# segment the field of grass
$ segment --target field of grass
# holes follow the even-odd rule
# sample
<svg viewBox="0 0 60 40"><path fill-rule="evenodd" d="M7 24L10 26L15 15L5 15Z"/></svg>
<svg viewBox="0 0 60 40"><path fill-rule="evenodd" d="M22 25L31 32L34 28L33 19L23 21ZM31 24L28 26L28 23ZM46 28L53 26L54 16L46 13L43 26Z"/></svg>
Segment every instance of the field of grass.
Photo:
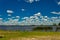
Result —
<svg viewBox="0 0 60 40"><path fill-rule="evenodd" d="M43 32L37 31L27 32L15 31L0 31L0 36L2 36L2 38L0 38L0 40L10 40L12 38L16 38L23 37L28 38L26 37L33 38L37 36L41 36L39 37L44 36L60 36L60 32Z"/></svg>

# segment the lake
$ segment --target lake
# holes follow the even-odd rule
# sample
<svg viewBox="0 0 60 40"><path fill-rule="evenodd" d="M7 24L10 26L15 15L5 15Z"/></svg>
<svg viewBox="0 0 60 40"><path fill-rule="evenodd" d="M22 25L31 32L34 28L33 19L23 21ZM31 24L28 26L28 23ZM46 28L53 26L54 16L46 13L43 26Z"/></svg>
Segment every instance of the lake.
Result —
<svg viewBox="0 0 60 40"><path fill-rule="evenodd" d="M41 28L47 27L45 28L50 27L53 29L51 30L46 30L49 31L57 31L55 30L60 31L60 26L25 26L13 25L0 25L0 30L8 30L12 31L16 30L23 31L32 31L34 29L32 28L39 27L43 27ZM43 31L45 31L44 29Z"/></svg>

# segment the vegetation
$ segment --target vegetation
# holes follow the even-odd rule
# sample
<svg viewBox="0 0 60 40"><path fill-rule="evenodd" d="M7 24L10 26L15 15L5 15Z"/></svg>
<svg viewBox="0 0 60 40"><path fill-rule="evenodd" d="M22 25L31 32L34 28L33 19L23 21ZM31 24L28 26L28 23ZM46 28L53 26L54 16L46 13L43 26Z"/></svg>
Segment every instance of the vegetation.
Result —
<svg viewBox="0 0 60 40"><path fill-rule="evenodd" d="M58 25L60 26L60 22Z"/></svg>
<svg viewBox="0 0 60 40"><path fill-rule="evenodd" d="M32 31L47 31L45 32L50 31L48 32L52 31L52 27L36 27L32 29L34 30Z"/></svg>
<svg viewBox="0 0 60 40"><path fill-rule="evenodd" d="M40 32L36 31L28 32L24 31L26 32L16 31L0 31L0 36L3 36L3 38L0 38L0 40L7 40L11 38L22 37L29 37L42 36L46 36L50 35L51 36L56 35L60 35L60 32Z"/></svg>
<svg viewBox="0 0 60 40"><path fill-rule="evenodd" d="M34 30L32 31L39 31L43 28L38 27L36 27L32 29Z"/></svg>
<svg viewBox="0 0 60 40"><path fill-rule="evenodd" d="M55 23L53 23L53 26L57 26L57 24ZM60 26L60 23L58 23L58 26Z"/></svg>
<svg viewBox="0 0 60 40"><path fill-rule="evenodd" d="M53 26L57 26L57 24L55 23L53 23Z"/></svg>

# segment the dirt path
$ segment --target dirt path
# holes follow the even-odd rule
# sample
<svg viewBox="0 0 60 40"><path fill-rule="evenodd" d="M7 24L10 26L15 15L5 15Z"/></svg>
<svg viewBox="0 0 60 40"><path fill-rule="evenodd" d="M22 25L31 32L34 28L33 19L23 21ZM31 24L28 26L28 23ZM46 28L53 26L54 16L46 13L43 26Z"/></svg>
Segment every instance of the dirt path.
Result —
<svg viewBox="0 0 60 40"><path fill-rule="evenodd" d="M27 37L22 37L12 38L9 40L60 40L60 36L37 36L35 37L31 38L33 37L29 37L25 38Z"/></svg>

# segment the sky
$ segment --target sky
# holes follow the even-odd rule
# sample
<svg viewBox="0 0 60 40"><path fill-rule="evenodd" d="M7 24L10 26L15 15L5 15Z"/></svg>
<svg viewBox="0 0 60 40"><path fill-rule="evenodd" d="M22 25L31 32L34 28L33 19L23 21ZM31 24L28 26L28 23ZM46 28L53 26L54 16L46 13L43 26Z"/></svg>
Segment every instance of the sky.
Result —
<svg viewBox="0 0 60 40"><path fill-rule="evenodd" d="M37 18L39 21L37 22L35 25L37 25L37 23L40 24L42 22L43 25L43 21L41 21L41 22L40 21L41 19L43 19L43 18L40 19L40 17L47 17L46 21L47 19L51 21L51 18L55 17L55 18L58 18L57 20L60 18L60 0L0 0L0 20L1 22L4 21L3 23L0 24L6 23L6 22L9 23L10 20L14 21L15 20L15 21L17 20L18 22L20 21L21 24L23 23L23 21L25 21L24 23L27 24L26 21L28 22L29 19L30 19L31 16L36 18L35 19L33 18L34 21ZM29 21L29 25L31 20ZM37 20L33 22L36 22ZM40 23L38 23L38 22L40 22ZM27 19L27 20L24 20ZM6 20L8 20L6 21ZM16 23L17 24L17 22ZM32 22L31 23L32 24ZM44 18L45 19L45 18ZM49 19L48 18L49 18ZM18 21L19 20L19 21ZM55 20L56 21L56 20ZM8 22L7 21L8 21ZM59 22L60 22L60 21ZM34 23L33 24L34 24ZM51 23L52 24L52 23Z"/></svg>

